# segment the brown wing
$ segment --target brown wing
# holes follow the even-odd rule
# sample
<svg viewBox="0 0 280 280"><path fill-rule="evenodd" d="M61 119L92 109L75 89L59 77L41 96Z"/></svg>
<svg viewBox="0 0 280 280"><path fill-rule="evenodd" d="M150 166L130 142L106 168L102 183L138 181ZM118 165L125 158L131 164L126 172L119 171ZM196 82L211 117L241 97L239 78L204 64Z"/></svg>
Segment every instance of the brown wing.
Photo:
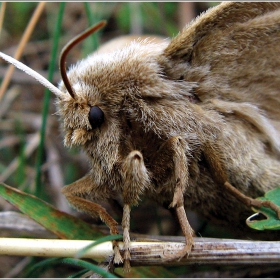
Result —
<svg viewBox="0 0 280 280"><path fill-rule="evenodd" d="M178 35L165 50L166 57L168 57L169 63L173 64L171 76L177 75L178 79L183 72L175 73L179 63L185 63L185 79L192 81L204 82L204 86L201 85L201 98L217 97L221 94L222 98L229 99L228 92L237 94L233 96L239 100L253 102L269 112L270 116L275 119L280 119L280 111L275 102L280 105L280 35L280 3L257 3L246 3L242 2L234 3L226 2L210 10L198 18Z"/></svg>
<svg viewBox="0 0 280 280"><path fill-rule="evenodd" d="M251 113L255 114L255 123L261 122L262 130L274 135L274 141L279 143L280 133L280 3L238 2L226 2L210 10L199 17L182 31L169 45L165 51L165 56L162 62L164 66L166 74L173 79L183 78L188 81L198 83L196 94L203 104L215 100L226 101L218 105L225 110L232 110L234 105L241 115L243 108L235 105L248 103L252 105L245 118L249 119ZM263 112L278 132L274 131L267 127L268 122L255 112Z"/></svg>

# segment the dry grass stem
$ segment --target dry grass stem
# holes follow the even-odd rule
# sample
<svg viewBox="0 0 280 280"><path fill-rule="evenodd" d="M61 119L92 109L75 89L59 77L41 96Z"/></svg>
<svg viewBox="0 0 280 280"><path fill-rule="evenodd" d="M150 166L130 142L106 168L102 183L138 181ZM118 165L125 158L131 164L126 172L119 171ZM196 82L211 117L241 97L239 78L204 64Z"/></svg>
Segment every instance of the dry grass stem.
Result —
<svg viewBox="0 0 280 280"><path fill-rule="evenodd" d="M6 2L2 2L1 6L0 15L0 36L1 34L3 24L4 18L6 7Z"/></svg>
<svg viewBox="0 0 280 280"><path fill-rule="evenodd" d="M30 257L26 257L24 258L19 262L5 275L4 276L3 278L13 278L17 277L17 276L25 267L26 266L31 262Z"/></svg>
<svg viewBox="0 0 280 280"><path fill-rule="evenodd" d="M37 7L32 17L31 18L29 23L25 31L19 44L16 52L14 56L15 59L19 60L26 44L29 39L42 12L46 3L44 2L40 2ZM0 102L6 90L14 70L14 66L10 65L7 71L4 79L1 85L0 92Z"/></svg>
<svg viewBox="0 0 280 280"><path fill-rule="evenodd" d="M14 101L18 96L20 92L20 87L18 86L13 86L13 87L9 89L6 93L6 94L5 98L1 101L0 106L0 119L4 117L7 112L9 112L11 106Z"/></svg>
<svg viewBox="0 0 280 280"><path fill-rule="evenodd" d="M133 266L154 265L192 265L197 264L201 265L205 264L212 265L233 265L280 264L280 242L232 240L228 239L220 239L196 238L194 247L189 256L182 258L180 262L176 261L169 261L165 257L166 254L175 254L184 248L184 243L174 242L131 242L131 263ZM2 238L0 238L0 254L6 255L29 256L54 257L74 257L77 251L94 241L67 240L47 239ZM103 259L113 254L112 242L105 242L88 250L83 257L97 259ZM122 242L120 242L120 248L122 249Z"/></svg>

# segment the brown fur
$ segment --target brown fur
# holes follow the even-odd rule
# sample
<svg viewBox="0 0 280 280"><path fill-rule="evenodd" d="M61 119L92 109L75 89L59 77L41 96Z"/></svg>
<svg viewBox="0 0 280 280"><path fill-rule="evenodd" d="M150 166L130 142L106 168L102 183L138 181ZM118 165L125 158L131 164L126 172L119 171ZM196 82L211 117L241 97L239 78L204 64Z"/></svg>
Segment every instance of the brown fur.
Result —
<svg viewBox="0 0 280 280"><path fill-rule="evenodd" d="M75 101L67 95L62 99L58 99L58 106L66 134L65 145L81 145L88 154L92 169L86 177L87 184L77 187L75 183L64 188L64 193L82 197L94 201L113 198L116 192L124 195L124 204L133 205L137 204L141 195L145 194L161 204L176 206L180 199L175 194L180 188L184 194L185 206L199 212L206 218L234 228L242 233L244 238L253 233L245 224L245 219L252 213L249 207L241 203L224 188L223 184L228 181L244 194L251 197L257 197L280 185L280 96L279 92L280 84L280 3L223 3L199 17L189 25L166 47L166 43L158 44L135 42L128 46L108 54L93 55L74 66L68 75L78 97ZM99 106L105 114L105 122L100 128L92 131L87 117L90 106ZM184 151L179 156L178 164L176 160L177 151ZM176 168L186 171L177 174ZM178 180L184 182L178 187ZM140 166L132 171L135 164ZM65 91L63 83L60 90Z"/></svg>
<svg viewBox="0 0 280 280"><path fill-rule="evenodd" d="M138 42L105 56L95 55L77 64L68 74L72 85L77 86L78 100L74 101L66 94L66 100L57 100L66 133L65 143L70 146L74 144L82 146L88 154L91 161L92 171L86 176L89 182L87 187L76 188L72 184L63 191L95 201L113 197L117 193L122 193L126 204L132 205L137 204L140 195L144 193L161 204L175 206L179 200L175 195L178 178L185 183L181 186L185 199L184 205L202 214L205 218L232 227L244 237L251 236L262 237L245 226L245 219L252 213L249 207L241 203L225 189L224 183L228 181L244 194L251 197L257 197L280 185L280 96L279 92L280 84L280 3L222 3L201 16L185 28L168 46ZM87 118L89 107L97 104L105 113L105 121L101 128L94 131L90 130ZM129 178L125 175L133 165L125 163L132 153L139 153L141 169L139 176L134 173ZM179 170L186 170L179 175L175 171L178 166L175 159L178 149L184 151L180 156ZM175 148L176 137L180 140L181 149Z"/></svg>
<svg viewBox="0 0 280 280"><path fill-rule="evenodd" d="M186 249L180 257L189 252L192 244L191 232L182 204L198 212L208 219L232 228L244 238L252 236L257 238L280 239L269 232L264 236L246 227L245 220L252 212L245 201L232 195L229 184L247 196L255 198L280 185L280 3L249 2L225 2L203 14L190 24L170 42L137 41L115 51L101 51L74 65L68 73L69 80L75 92L75 100L68 94L63 83L59 86L64 94L58 95L57 104L65 137L64 141L67 146L80 146L86 151L92 168L84 178L64 188L63 192L74 207L92 214L97 211L113 232L117 233L115 221L108 217L105 209L94 204L90 212L90 201L96 202L112 198L121 193L124 201L124 216L123 220L125 257L127 268L129 259L129 231L130 207L137 204L142 195L148 196L160 204L175 207L186 239ZM91 106L98 106L104 113L104 122L100 127L92 130L88 117ZM121 261L121 257L117 254L116 261Z"/></svg>

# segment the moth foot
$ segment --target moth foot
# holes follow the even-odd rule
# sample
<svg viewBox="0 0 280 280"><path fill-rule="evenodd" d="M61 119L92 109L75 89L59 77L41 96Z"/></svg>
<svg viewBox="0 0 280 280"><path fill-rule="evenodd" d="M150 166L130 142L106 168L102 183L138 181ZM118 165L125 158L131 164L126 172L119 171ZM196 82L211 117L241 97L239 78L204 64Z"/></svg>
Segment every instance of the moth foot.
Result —
<svg viewBox="0 0 280 280"><path fill-rule="evenodd" d="M129 273L131 269L130 260L129 259L125 259L124 262L123 269L124 273Z"/></svg>
<svg viewBox="0 0 280 280"><path fill-rule="evenodd" d="M180 261L182 257L188 256L186 257L188 257L191 252L194 245L194 240L192 236L186 243L186 244L183 250L179 252L180 254L179 258L178 256L178 261Z"/></svg>
<svg viewBox="0 0 280 280"><path fill-rule="evenodd" d="M113 245L114 255L114 263L117 264L123 263L123 259L120 253L120 250L117 242Z"/></svg>
<svg viewBox="0 0 280 280"><path fill-rule="evenodd" d="M261 201L260 205L271 209L275 212L278 218L279 220L280 218L280 207L272 202L270 201Z"/></svg>
<svg viewBox="0 0 280 280"><path fill-rule="evenodd" d="M192 250L194 244L194 240L192 236L191 238L189 238L185 245L183 249L177 252L172 253L168 253L164 254L164 259L169 260L175 260L180 261L183 257L187 256L188 257Z"/></svg>
<svg viewBox="0 0 280 280"><path fill-rule="evenodd" d="M126 273L130 272L130 267L131 269L130 262L131 258L130 251L130 240L129 235L129 233L127 237L127 234L124 234L124 253L123 257L124 261L123 269L124 273Z"/></svg>

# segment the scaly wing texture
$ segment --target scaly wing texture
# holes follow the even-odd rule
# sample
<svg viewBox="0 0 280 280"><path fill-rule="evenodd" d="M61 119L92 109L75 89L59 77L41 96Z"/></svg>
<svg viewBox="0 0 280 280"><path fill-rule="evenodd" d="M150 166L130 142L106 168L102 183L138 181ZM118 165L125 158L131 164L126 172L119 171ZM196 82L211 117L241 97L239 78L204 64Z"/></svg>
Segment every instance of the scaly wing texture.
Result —
<svg viewBox="0 0 280 280"><path fill-rule="evenodd" d="M229 90L234 99L243 102L252 101L262 109L266 110L271 119L279 120L280 114L279 106L280 102L279 94L280 76L280 3L257 3L234 3L226 2L199 17L178 36L172 42L165 51L167 57L171 58L175 68L178 63L187 63L185 80L201 82L201 89L198 93L201 99L218 98L229 100ZM199 68L204 70L199 73Z"/></svg>

